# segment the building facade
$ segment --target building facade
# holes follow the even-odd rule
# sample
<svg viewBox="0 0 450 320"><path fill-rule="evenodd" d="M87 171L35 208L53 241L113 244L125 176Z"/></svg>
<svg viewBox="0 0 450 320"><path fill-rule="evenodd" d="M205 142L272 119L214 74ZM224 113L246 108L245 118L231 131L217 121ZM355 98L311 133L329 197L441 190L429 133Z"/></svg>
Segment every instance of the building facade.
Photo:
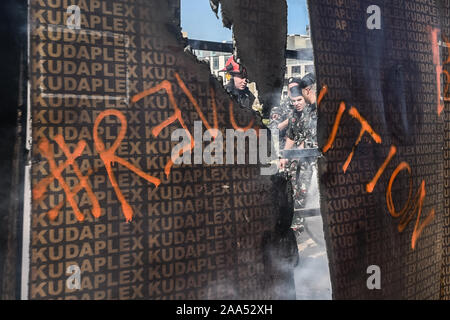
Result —
<svg viewBox="0 0 450 320"><path fill-rule="evenodd" d="M314 72L314 62L311 56L307 54L303 55L301 51L303 49L312 49L312 45L311 38L309 34L309 28L307 28L307 34L303 35L293 34L287 36L287 50L298 51L298 58L296 59L287 58L286 63L285 84L283 88L282 97L286 97L288 93L287 84L289 77L302 77L308 73ZM224 85L227 83L226 74L219 71L225 67L226 61L230 58L232 54L228 52L221 52L201 50L193 50L193 52L201 61L205 61L209 64L211 73L219 79ZM256 97L258 96L255 83L250 83L249 88Z"/></svg>

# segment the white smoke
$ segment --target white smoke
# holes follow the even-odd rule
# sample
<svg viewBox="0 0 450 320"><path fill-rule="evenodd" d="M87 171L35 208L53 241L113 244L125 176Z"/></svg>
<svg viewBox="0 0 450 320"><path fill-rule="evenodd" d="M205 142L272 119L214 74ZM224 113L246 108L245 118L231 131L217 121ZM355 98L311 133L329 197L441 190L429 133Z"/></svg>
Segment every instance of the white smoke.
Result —
<svg viewBox="0 0 450 320"><path fill-rule="evenodd" d="M323 222L321 216L305 217L305 229L298 239L299 253L300 260L298 265L294 270L294 274L297 300L332 300L331 289L331 283L323 231ZM310 209L315 208L320 208L320 200L317 173L317 169L315 166L309 191L307 197L306 208Z"/></svg>
<svg viewBox="0 0 450 320"><path fill-rule="evenodd" d="M313 165L313 173L310 185L308 191L305 208L311 209L312 208L320 208L320 199L318 183L317 169L317 165Z"/></svg>

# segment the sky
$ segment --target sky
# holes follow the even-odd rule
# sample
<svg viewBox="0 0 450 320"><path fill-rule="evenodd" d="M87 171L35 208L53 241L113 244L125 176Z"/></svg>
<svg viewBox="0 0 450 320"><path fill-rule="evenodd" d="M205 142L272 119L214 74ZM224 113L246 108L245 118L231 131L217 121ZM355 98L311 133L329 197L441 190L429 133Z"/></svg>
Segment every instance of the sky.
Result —
<svg viewBox="0 0 450 320"><path fill-rule="evenodd" d="M209 4L209 0L181 0L181 24L183 31L187 32L190 39L205 40L220 42L232 40L232 31L222 26L221 18L217 19ZM306 25L309 24L309 20L306 7L306 0L287 0L288 6L288 34L306 34ZM220 18L220 8L219 10L219 18Z"/></svg>

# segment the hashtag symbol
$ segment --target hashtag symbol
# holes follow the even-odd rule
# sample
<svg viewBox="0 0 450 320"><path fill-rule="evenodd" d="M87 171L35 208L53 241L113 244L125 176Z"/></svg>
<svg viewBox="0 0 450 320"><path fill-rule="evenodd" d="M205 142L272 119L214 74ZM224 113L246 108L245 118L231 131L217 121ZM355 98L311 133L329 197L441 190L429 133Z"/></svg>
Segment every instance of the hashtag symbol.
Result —
<svg viewBox="0 0 450 320"><path fill-rule="evenodd" d="M64 163L59 166L56 163L54 154L50 147L50 143L48 139L44 138L39 142L38 147L40 152L48 161L50 168L50 174L39 182L33 190L33 199L39 201L45 197L49 185L55 180L57 180L65 192L66 199L73 209L76 217L78 221L84 221L84 216L81 212L74 198L78 192L80 192L84 188L93 206L92 212L93 216L97 218L100 217L101 209L97 198L93 192L93 191L88 178L93 172L91 168L86 175L83 175L78 165L75 160L81 156L86 146L86 142L82 140L78 143L73 153L71 153L62 135L57 135L54 139L65 155L67 159ZM72 191L62 176L63 171L69 167L71 165L79 181L79 184L75 186ZM48 212L50 220L56 219L64 203L62 202Z"/></svg>

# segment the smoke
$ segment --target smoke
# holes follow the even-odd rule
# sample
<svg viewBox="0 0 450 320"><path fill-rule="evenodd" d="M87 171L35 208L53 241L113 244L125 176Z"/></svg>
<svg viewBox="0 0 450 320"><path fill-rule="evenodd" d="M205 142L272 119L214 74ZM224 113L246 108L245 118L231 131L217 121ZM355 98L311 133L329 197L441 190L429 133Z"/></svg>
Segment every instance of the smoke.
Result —
<svg viewBox="0 0 450 320"><path fill-rule="evenodd" d="M332 300L331 283L326 250L324 243L316 243L305 230L300 236L299 247L299 264L294 270L294 275L296 290L296 296L297 300ZM323 232L317 232L322 229L322 221L321 217L305 218L305 224L317 238L323 239Z"/></svg>
<svg viewBox="0 0 450 320"><path fill-rule="evenodd" d="M313 49L311 48L303 48L305 49L293 50L286 50L286 58L290 59L301 60L309 61L313 61L314 59Z"/></svg>
<svg viewBox="0 0 450 320"><path fill-rule="evenodd" d="M313 165L313 173L310 186L309 185L308 193L307 195L305 208L310 209L315 208L319 208L320 206L320 199L318 183L317 169L317 165Z"/></svg>
<svg viewBox="0 0 450 320"><path fill-rule="evenodd" d="M294 274L296 290L296 296L297 300L330 300L332 299L330 278L328 266L328 259L326 253L325 248L310 239L303 242L304 248L299 252L300 258L299 265L294 270Z"/></svg>
<svg viewBox="0 0 450 320"><path fill-rule="evenodd" d="M239 299L239 294L237 288L239 288L238 284L234 282L234 281L230 279L220 280L209 282L207 289L207 296L204 298L207 300L224 300L222 299L230 300L234 300Z"/></svg>
<svg viewBox="0 0 450 320"><path fill-rule="evenodd" d="M331 283L323 230L322 216L306 217L304 223L305 229L300 235L298 239L299 255L299 263L294 270L294 274L297 300L331 300ZM319 208L319 193L317 173L317 169L315 165L313 175L307 198L306 208Z"/></svg>

